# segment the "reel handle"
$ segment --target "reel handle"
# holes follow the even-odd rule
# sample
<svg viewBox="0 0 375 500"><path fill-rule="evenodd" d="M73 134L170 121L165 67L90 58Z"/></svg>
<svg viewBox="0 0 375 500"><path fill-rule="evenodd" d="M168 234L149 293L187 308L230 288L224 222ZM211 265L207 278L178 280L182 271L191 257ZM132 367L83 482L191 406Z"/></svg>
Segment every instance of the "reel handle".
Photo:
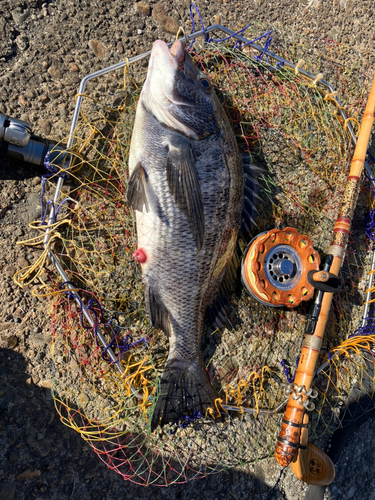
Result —
<svg viewBox="0 0 375 500"><path fill-rule="evenodd" d="M313 273L312 279L313 277L313 281L318 282L327 282L329 279L329 273L323 270L324 271L320 271Z"/></svg>

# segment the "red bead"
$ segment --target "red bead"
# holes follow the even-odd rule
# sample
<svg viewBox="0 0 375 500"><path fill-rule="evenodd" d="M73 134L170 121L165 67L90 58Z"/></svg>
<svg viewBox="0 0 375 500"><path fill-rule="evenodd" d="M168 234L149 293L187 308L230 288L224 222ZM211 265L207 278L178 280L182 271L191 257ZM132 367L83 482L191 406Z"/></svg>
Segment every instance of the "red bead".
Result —
<svg viewBox="0 0 375 500"><path fill-rule="evenodd" d="M134 259L140 263L140 264L144 264L146 262L147 258L146 254L143 249L137 249L137 250L133 255Z"/></svg>

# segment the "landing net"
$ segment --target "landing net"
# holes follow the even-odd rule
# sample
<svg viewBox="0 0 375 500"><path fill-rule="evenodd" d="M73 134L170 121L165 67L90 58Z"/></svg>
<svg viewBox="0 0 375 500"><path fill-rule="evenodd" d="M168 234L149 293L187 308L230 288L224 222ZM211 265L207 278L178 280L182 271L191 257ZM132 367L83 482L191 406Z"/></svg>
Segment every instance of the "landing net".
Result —
<svg viewBox="0 0 375 500"><path fill-rule="evenodd" d="M297 309L267 308L248 296L239 286L231 299L231 330L214 331L207 320L202 343L203 359L219 397L213 414L226 413L225 423L209 415L184 415L171 426L149 431L158 381L168 354L168 340L163 332L151 329L145 309L140 265L131 257L136 249L135 219L126 202L128 153L138 96L147 71L143 61L88 85L74 133L73 164L68 174L61 168L59 159L52 165L47 162L48 173L44 179L45 186L54 186L58 176L64 176L63 189L54 205L55 216L49 225L50 237L48 246L68 277L69 284L45 261L46 251L35 264L17 274L16 279L21 285L31 285L35 295L44 295L52 318L54 376L53 385L55 406L64 424L79 432L108 467L135 483L165 486L263 459L273 454L283 412L283 404L289 399L284 387L292 381L303 338L308 305L302 303ZM191 49L196 64L207 73L231 121L242 152L248 152L253 163L265 169L260 178L262 203L257 206L261 217L249 238L263 231L290 226L309 237L322 257L330 242L354 148L334 97L320 86L248 47L234 46L234 40L203 42L197 38ZM371 243L365 234L364 223L371 201L369 182L364 182L356 212L349 246L341 273L344 291L335 296L320 363L323 367L313 383L319 394L310 417L312 442L323 447L329 435L342 425L346 415L360 415L373 406L374 377L371 324L357 335L362 319L368 276L372 260ZM354 49L332 42L304 38L274 29L271 51L317 75L321 73L335 88L356 135L374 70ZM34 226L40 233L32 243L42 242L48 220L45 212ZM255 24L245 32L249 39L260 37L267 30ZM89 325L81 307L87 308L95 326ZM79 293L81 304L71 298L74 291ZM238 411L227 411L227 405L235 405ZM109 357L109 347L115 355L116 363ZM106 347L101 343L99 332L105 337Z"/></svg>

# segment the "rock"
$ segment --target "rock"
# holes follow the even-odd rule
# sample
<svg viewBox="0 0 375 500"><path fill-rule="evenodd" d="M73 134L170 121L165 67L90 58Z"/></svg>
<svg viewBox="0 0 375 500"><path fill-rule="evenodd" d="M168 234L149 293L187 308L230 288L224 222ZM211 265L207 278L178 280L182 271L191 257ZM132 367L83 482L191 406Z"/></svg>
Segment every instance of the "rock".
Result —
<svg viewBox="0 0 375 500"><path fill-rule="evenodd" d="M78 372L80 372L80 366L76 359L72 358L69 364L69 369Z"/></svg>
<svg viewBox="0 0 375 500"><path fill-rule="evenodd" d="M47 135L50 133L52 125L51 124L48 120L42 118L38 120L38 124L43 134Z"/></svg>
<svg viewBox="0 0 375 500"><path fill-rule="evenodd" d="M17 259L17 264L20 268L24 268L30 265L29 261L24 258L21 258Z"/></svg>
<svg viewBox="0 0 375 500"><path fill-rule="evenodd" d="M19 459L19 450L16 448L12 448L9 455L9 459L11 463L17 463ZM1 489L0 492L0 499L2 498L1 495Z"/></svg>
<svg viewBox="0 0 375 500"><path fill-rule="evenodd" d="M74 72L78 72L79 70L78 66L74 62L70 62L69 65L69 71Z"/></svg>
<svg viewBox="0 0 375 500"><path fill-rule="evenodd" d="M117 51L119 54L123 54L124 52L124 48L122 43L120 42L118 42L117 45Z"/></svg>
<svg viewBox="0 0 375 500"><path fill-rule="evenodd" d="M46 400L46 401L51 402L53 399L51 391L51 389L49 389L45 388L44 391L44 396ZM46 450L48 455L49 452L49 448Z"/></svg>
<svg viewBox="0 0 375 500"><path fill-rule="evenodd" d="M35 479L41 476L41 471L39 470L32 471L30 468L22 473L16 478L19 480L25 480L27 481Z"/></svg>
<svg viewBox="0 0 375 500"><path fill-rule="evenodd" d="M161 26L163 30L167 32L172 34L176 34L179 28L179 24L176 20L171 17L167 17L167 18L162 26Z"/></svg>
<svg viewBox="0 0 375 500"><path fill-rule="evenodd" d="M60 96L61 92L61 90L57 89L52 89L48 92L48 96L50 99L54 99Z"/></svg>
<svg viewBox="0 0 375 500"><path fill-rule="evenodd" d="M21 95L18 97L18 101L21 105L22 106L27 107L25 106L29 106L29 102L26 97L27 96Z"/></svg>
<svg viewBox="0 0 375 500"><path fill-rule="evenodd" d="M25 97L28 99L33 99L35 98L37 94L35 90L36 89L30 88L25 91Z"/></svg>
<svg viewBox="0 0 375 500"><path fill-rule="evenodd" d="M52 77L58 79L62 77L60 70L54 66L50 66L47 71Z"/></svg>
<svg viewBox="0 0 375 500"><path fill-rule="evenodd" d="M27 8L24 12L20 7L18 7L12 11L12 16L15 23L19 25L24 23L26 19L30 16L30 12Z"/></svg>
<svg viewBox="0 0 375 500"><path fill-rule="evenodd" d="M151 10L150 6L147 2L143 1L138 1L135 6L137 11L142 13L145 15L149 16L151 12Z"/></svg>
<svg viewBox="0 0 375 500"><path fill-rule="evenodd" d="M12 265L8 265L4 270L4 274L8 277L13 277L13 276L17 270L17 268L16 267Z"/></svg>
<svg viewBox="0 0 375 500"><path fill-rule="evenodd" d="M77 400L78 406L82 408L84 408L88 403L90 399L88 395L86 393L82 393L78 396Z"/></svg>
<svg viewBox="0 0 375 500"><path fill-rule="evenodd" d="M41 380L38 384L39 387L41 387L45 389L51 389L52 387L51 380L47 379L43 380Z"/></svg>
<svg viewBox="0 0 375 500"><path fill-rule="evenodd" d="M59 112L61 117L66 118L68 115L68 107L66 103L63 103L58 106Z"/></svg>
<svg viewBox="0 0 375 500"><path fill-rule="evenodd" d="M167 32L172 34L176 34L179 28L179 23L174 19L166 14L166 12L164 8L161 4L157 4L153 9L152 16L159 24L162 29Z"/></svg>
<svg viewBox="0 0 375 500"><path fill-rule="evenodd" d="M38 334L31 334L29 339L31 344L32 343L35 346L43 346L49 342L49 337L36 333Z"/></svg>
<svg viewBox="0 0 375 500"><path fill-rule="evenodd" d="M167 16L166 12L163 6L159 3L153 8L152 17L157 21L160 23L164 21Z"/></svg>
<svg viewBox="0 0 375 500"><path fill-rule="evenodd" d="M46 104L49 100L48 96L44 94L42 94L39 98L39 102L43 103L41 104Z"/></svg>
<svg viewBox="0 0 375 500"><path fill-rule="evenodd" d="M106 52L105 48L101 42L97 40L90 40L88 43L89 46L92 51L94 52L95 56L99 58L100 59L104 58L106 54Z"/></svg>
<svg viewBox="0 0 375 500"><path fill-rule="evenodd" d="M9 349L12 349L16 347L18 343L18 340L16 336L15 335L11 335L11 336L7 338L7 345Z"/></svg>
<svg viewBox="0 0 375 500"><path fill-rule="evenodd" d="M9 322L1 322L0 325L0 331L4 331L8 329L12 324Z"/></svg>
<svg viewBox="0 0 375 500"><path fill-rule="evenodd" d="M25 35L20 35L15 39L16 44L20 51L26 51L29 46L29 41L27 36Z"/></svg>
<svg viewBox="0 0 375 500"><path fill-rule="evenodd" d="M11 485L8 483L0 483L0 500L13 500L13 499L15 495L15 488Z"/></svg>

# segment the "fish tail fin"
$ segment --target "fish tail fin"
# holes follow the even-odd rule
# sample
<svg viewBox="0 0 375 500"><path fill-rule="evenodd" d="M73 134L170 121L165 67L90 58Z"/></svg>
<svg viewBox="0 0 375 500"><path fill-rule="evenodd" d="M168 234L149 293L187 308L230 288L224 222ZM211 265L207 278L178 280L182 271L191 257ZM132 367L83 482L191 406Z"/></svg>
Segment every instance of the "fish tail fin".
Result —
<svg viewBox="0 0 375 500"><path fill-rule="evenodd" d="M208 407L215 408L216 393L210 382L208 375L202 366L198 363L175 361L167 363L160 379L157 394L157 399L152 418L151 425L152 432L158 425L163 426L167 424L172 424L184 416L200 418L200 415L205 416Z"/></svg>

